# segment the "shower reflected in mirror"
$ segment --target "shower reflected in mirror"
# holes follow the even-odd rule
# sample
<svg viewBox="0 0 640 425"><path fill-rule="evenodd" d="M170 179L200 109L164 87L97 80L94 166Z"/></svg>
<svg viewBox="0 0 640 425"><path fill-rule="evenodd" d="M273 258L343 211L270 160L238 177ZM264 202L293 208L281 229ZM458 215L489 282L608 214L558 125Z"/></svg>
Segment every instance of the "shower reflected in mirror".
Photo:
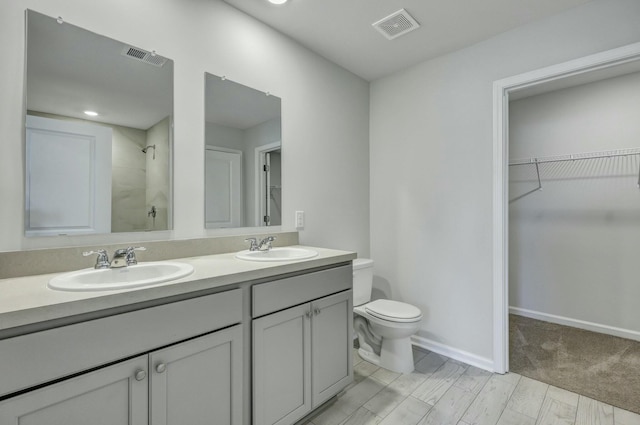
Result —
<svg viewBox="0 0 640 425"><path fill-rule="evenodd" d="M56 18L27 10L27 42L25 162L25 236L47 236L166 230L171 228L171 189L173 82L173 61L165 57L95 33ZM154 207L153 216L147 213Z"/></svg>

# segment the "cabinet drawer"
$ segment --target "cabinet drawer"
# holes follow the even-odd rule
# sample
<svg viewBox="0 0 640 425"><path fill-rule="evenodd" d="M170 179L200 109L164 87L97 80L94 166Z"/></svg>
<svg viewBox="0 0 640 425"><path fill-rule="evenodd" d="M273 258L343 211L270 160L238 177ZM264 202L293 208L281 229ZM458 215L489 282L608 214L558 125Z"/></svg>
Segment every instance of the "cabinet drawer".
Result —
<svg viewBox="0 0 640 425"><path fill-rule="evenodd" d="M0 396L21 390L137 354L241 322L242 318L242 291L238 289L112 316L12 338L0 340Z"/></svg>
<svg viewBox="0 0 640 425"><path fill-rule="evenodd" d="M330 269L256 285L252 286L252 317L258 317L296 305L352 288L352 265L346 265Z"/></svg>

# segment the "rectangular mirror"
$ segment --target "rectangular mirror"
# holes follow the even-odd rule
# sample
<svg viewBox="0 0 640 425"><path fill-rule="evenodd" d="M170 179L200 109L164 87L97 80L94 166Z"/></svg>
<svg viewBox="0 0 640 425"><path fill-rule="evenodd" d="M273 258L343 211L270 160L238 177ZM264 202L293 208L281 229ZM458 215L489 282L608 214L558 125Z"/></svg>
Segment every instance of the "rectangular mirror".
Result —
<svg viewBox="0 0 640 425"><path fill-rule="evenodd" d="M281 206L282 194L281 171L281 100L277 97L211 74L205 73L205 228L224 228L270 226L281 225Z"/></svg>
<svg viewBox="0 0 640 425"><path fill-rule="evenodd" d="M26 145L25 236L44 236L166 230L171 229L171 180L173 87L173 61L151 52L94 33L52 17L27 10Z"/></svg>

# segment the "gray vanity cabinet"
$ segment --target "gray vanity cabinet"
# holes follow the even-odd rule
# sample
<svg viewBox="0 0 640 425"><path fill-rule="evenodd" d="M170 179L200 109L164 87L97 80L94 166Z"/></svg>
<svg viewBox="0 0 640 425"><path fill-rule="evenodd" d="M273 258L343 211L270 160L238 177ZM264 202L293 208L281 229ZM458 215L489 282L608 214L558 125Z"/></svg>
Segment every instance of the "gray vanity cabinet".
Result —
<svg viewBox="0 0 640 425"><path fill-rule="evenodd" d="M326 401L352 382L353 377L352 372L352 328L353 318L352 291L348 291L314 301L311 305L313 315L311 323L312 349L312 407L314 408Z"/></svg>
<svg viewBox="0 0 640 425"><path fill-rule="evenodd" d="M243 421L243 336L241 290L233 290L220 293L154 307L21 336L0 341L4 364L0 364L0 388L13 395L0 402L0 425L174 425L214 423L218 425L241 425Z"/></svg>
<svg viewBox="0 0 640 425"><path fill-rule="evenodd" d="M252 323L253 331L253 425L286 425L294 423L335 395L353 380L352 363L352 313L351 266L347 268L338 268L254 286L253 312L273 312L254 319ZM308 301L282 310L284 300ZM337 293L317 298L319 288L324 291L342 290ZM304 300L305 294L313 293L312 298Z"/></svg>
<svg viewBox="0 0 640 425"><path fill-rule="evenodd" d="M254 425L291 424L311 411L311 382L309 378L311 374L311 325L309 303L253 320L253 409Z"/></svg>
<svg viewBox="0 0 640 425"><path fill-rule="evenodd" d="M135 358L32 391L22 395L0 402L0 425L82 425L86 424L99 425L148 425L147 379L135 379L147 375L147 356L140 356Z"/></svg>
<svg viewBox="0 0 640 425"><path fill-rule="evenodd" d="M0 424L5 425L175 425L204 423L213 417L219 425L240 425L242 421L241 379L242 375L241 324L231 328L220 331L103 368L0 402ZM148 421L148 411L151 417Z"/></svg>
<svg viewBox="0 0 640 425"><path fill-rule="evenodd" d="M177 425L213 423L223 425L240 425L242 421L242 325L232 327L154 352L149 354L150 385L150 425Z"/></svg>

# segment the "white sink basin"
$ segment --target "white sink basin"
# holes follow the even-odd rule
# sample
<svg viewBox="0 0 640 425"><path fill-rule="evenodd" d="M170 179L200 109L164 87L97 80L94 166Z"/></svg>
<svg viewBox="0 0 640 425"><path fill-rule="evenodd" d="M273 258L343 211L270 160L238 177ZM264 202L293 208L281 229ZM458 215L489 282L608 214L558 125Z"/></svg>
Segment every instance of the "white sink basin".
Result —
<svg viewBox="0 0 640 425"><path fill-rule="evenodd" d="M55 290L72 291L99 291L134 288L178 279L193 273L193 266L186 263L163 261L161 262L148 262L121 268L101 269L85 269L56 276L49 281L48 287Z"/></svg>
<svg viewBox="0 0 640 425"><path fill-rule="evenodd" d="M248 250L242 251L236 254L236 258L249 261L267 262L280 261L292 261L312 258L317 256L318 252L309 249L292 247L279 247L277 248L273 248L267 251L250 251Z"/></svg>

